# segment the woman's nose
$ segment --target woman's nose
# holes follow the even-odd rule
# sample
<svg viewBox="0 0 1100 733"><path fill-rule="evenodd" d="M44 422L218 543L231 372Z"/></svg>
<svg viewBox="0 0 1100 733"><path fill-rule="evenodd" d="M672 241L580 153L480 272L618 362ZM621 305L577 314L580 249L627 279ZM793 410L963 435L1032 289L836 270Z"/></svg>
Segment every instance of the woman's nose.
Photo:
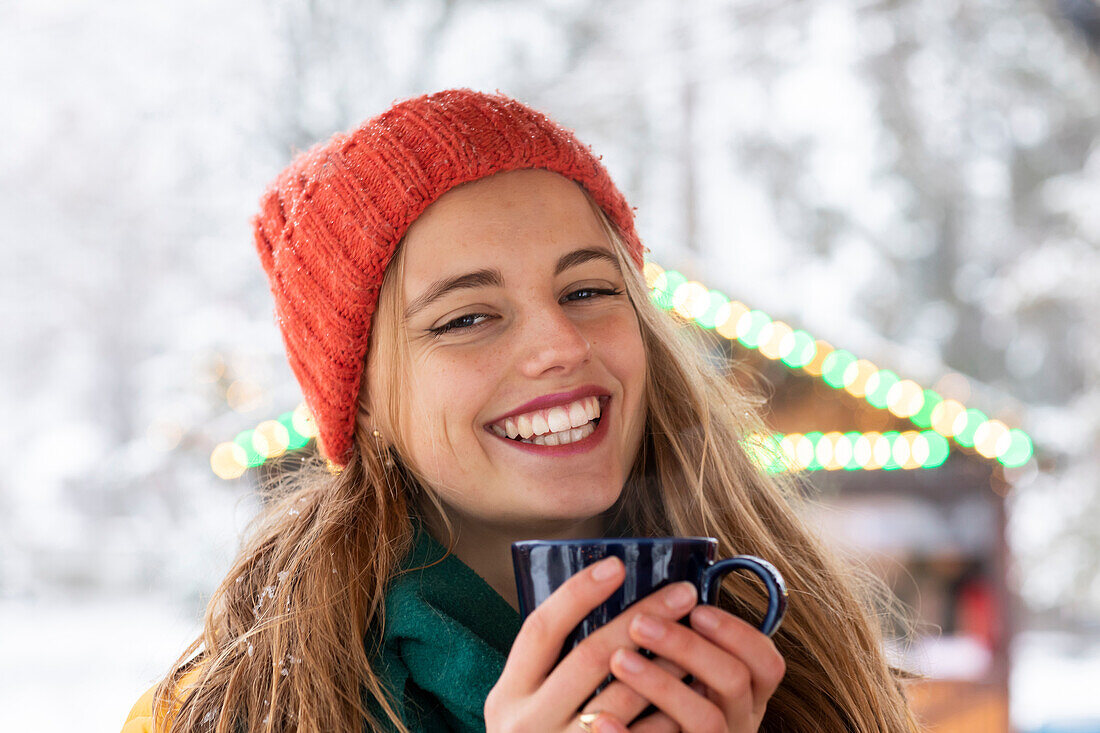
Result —
<svg viewBox="0 0 1100 733"><path fill-rule="evenodd" d="M591 344L582 329L563 312L560 305L531 314L520 327L521 350L520 367L524 375L535 378L556 370L566 374L588 362L591 354Z"/></svg>

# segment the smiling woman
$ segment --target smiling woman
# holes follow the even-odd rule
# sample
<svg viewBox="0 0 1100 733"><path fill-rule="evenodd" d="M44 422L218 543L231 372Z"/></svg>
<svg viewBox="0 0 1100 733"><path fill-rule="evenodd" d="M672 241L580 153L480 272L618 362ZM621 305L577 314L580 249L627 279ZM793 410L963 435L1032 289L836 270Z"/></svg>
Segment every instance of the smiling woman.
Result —
<svg viewBox="0 0 1100 733"><path fill-rule="evenodd" d="M514 100L459 89L409 100L302 155L271 185L256 221L256 244L271 286L290 363L318 422L323 460L278 478L239 558L209 605L204 631L161 683L135 706L125 731L624 731L905 731L913 729L897 672L887 666L869 598L850 572L827 554L797 518L794 490L759 471L741 445L760 426L750 401L709 365L647 297L632 212L594 155L564 129ZM567 633L624 582L623 564L609 559L571 578L521 624L508 549L515 540L667 535L716 537L721 555L752 553L772 558L792 589L786 622L771 640L745 621L766 606L766 592L735 574L724 579L716 607L697 607L694 586L675 583L633 605L557 661Z"/></svg>
<svg viewBox="0 0 1100 733"><path fill-rule="evenodd" d="M605 531L599 516L615 504L640 448L645 420L644 395L646 359L636 313L626 292L625 278L606 231L580 186L560 175L546 170L522 170L502 173L454 188L431 205L410 228L382 286L378 322L394 322L389 305L410 301L397 328L406 353L399 363L393 350L371 349L365 383L402 399L395 410L367 409L383 425L396 426L382 431L423 485L431 486L448 510L441 515L454 524L457 556L480 570L476 557L496 558L483 572L497 591L516 605L508 545L517 538L548 535L599 536ZM386 375L402 375L406 389L386 389Z"/></svg>

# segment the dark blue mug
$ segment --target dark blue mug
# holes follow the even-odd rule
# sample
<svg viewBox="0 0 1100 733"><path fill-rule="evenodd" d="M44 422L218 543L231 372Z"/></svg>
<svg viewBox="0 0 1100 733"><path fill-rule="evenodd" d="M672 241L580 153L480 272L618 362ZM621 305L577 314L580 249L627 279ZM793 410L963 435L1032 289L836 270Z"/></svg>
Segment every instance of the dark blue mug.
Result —
<svg viewBox="0 0 1100 733"><path fill-rule="evenodd" d="M753 556L743 555L715 561L718 544L716 539L703 537L665 537L558 540L531 540L516 542L511 546L521 614L524 618L572 575L606 557L617 555L625 564L625 577L622 584L609 599L596 608L571 632L562 650L562 657L586 637L640 599L671 583L688 580L696 586L700 603L713 604L717 601L721 578L731 571L744 570L751 572L763 582L768 594L768 608L759 627L769 638L778 629L787 607L787 593L783 577L769 562Z"/></svg>

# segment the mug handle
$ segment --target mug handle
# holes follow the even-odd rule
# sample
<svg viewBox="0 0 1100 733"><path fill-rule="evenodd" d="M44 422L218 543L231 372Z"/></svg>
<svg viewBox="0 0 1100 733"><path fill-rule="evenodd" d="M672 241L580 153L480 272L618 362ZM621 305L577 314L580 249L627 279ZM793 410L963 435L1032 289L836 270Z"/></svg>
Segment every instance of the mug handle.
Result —
<svg viewBox="0 0 1100 733"><path fill-rule="evenodd" d="M758 557L747 555L740 555L732 558L720 560L706 567L702 573L702 585L700 597L705 604L713 605L717 599L721 578L730 572L736 570L749 570L764 582L769 596L768 608L759 630L770 638L779 627L787 608L788 596L784 580L776 568L770 563Z"/></svg>

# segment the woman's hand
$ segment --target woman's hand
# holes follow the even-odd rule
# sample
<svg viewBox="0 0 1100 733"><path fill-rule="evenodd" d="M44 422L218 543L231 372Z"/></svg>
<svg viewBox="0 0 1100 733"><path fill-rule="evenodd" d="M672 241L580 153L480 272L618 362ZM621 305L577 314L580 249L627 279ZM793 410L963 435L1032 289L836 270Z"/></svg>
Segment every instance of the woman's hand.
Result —
<svg viewBox="0 0 1100 733"><path fill-rule="evenodd" d="M652 733L683 730L692 733L745 733L758 731L767 703L785 674L785 662L770 639L745 621L713 606L698 606L690 615L691 628L646 613L634 616L629 628L632 644L652 651L664 660L671 660L696 678L690 687L656 663L629 649L620 649L612 656L611 668L615 676L638 695L652 701L660 711L644 718L629 729L641 733ZM593 711L600 709L594 700L587 708ZM608 729L623 731L624 727Z"/></svg>
<svg viewBox="0 0 1100 733"><path fill-rule="evenodd" d="M528 616L515 640L499 680L487 696L484 708L487 732L496 733L511 731L558 731L581 732L578 710L612 671L610 658L619 649L637 645L631 638L631 623L641 614L670 624L687 614L696 604L696 588L686 581L669 585L636 603L584 639L555 666L568 634L595 608L607 599L624 580L624 567L618 557L604 559L570 578ZM603 712L591 730L623 730L620 721L629 721L645 710L651 701L622 682L614 681L589 702L585 709ZM655 660L646 664L677 683L687 673L668 660Z"/></svg>

